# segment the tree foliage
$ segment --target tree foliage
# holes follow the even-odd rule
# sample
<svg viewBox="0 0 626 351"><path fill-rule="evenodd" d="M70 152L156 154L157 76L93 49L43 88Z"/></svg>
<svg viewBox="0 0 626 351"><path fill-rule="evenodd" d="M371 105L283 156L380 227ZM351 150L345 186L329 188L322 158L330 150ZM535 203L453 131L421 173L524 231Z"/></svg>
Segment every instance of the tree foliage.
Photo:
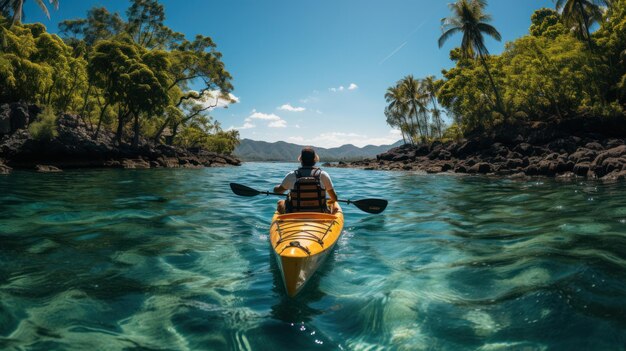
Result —
<svg viewBox="0 0 626 351"><path fill-rule="evenodd" d="M443 20L443 33L440 39L440 45L456 33L463 33L461 45L449 53L456 66L442 72L444 77L438 82L439 86L429 94L435 98L432 105L442 107L445 114L455 121L441 136L431 131L430 135L451 139L467 133L488 130L502 123L508 123L519 119L528 120L566 119L583 114L602 118L607 116L624 115L626 100L626 0L609 1L573 0L556 1L556 9L539 9L532 15L529 34L506 44L504 52L500 55L480 56L483 46L478 23L491 19L483 12L487 1L473 0L459 0L451 5L452 16ZM385 111L388 123L399 128L407 135L413 133L410 120L406 119L410 111L397 102L403 102L401 90L398 85L387 90L386 97L388 105ZM502 107L498 109L498 92L500 92ZM596 22L596 32L590 32Z"/></svg>
<svg viewBox="0 0 626 351"><path fill-rule="evenodd" d="M434 76L430 76L423 79L416 79L411 74L398 81L393 87L388 88L385 98L388 104L385 110L385 114L387 118L387 123L391 126L400 129L404 141L412 143L423 141L437 137L442 138L443 122L441 118L441 113L436 102L438 91L442 85L441 81L436 80Z"/></svg>
<svg viewBox="0 0 626 351"><path fill-rule="evenodd" d="M231 77L221 59L221 55L210 37L199 35L190 40L165 25L164 7L156 0L131 0L125 18L102 7L89 10L86 18L62 21L59 26L63 39L47 32L42 24L13 24L11 19L0 16L0 103L19 101L26 101L49 106L55 110L79 113L92 131L95 139L104 128L114 130L118 143L131 142L133 146L138 146L143 137L170 144L191 145L187 140L203 140L194 143L230 152L238 142L238 133L221 131L218 123L207 115L216 104L207 104L208 97L229 101L232 88ZM14 0L0 0L0 10L12 14Z"/></svg>
<svg viewBox="0 0 626 351"><path fill-rule="evenodd" d="M29 132L35 140L48 141L56 137L58 133L56 126L56 121L57 117L54 111L50 106L46 106L38 116L36 121L31 123L28 128Z"/></svg>

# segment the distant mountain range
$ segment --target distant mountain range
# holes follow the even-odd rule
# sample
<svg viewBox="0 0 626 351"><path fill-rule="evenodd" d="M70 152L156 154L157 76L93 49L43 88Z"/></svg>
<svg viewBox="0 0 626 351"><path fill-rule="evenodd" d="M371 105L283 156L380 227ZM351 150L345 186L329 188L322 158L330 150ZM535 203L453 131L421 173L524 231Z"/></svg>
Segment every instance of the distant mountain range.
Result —
<svg viewBox="0 0 626 351"><path fill-rule="evenodd" d="M297 160L301 150L304 146L281 141L272 143L247 139L243 139L238 147L233 151L235 156L244 161L293 161ZM401 140L391 145L383 145L379 146L369 145L360 148L353 145L349 144L334 148L327 148L315 147L316 152L320 155L321 162L344 161L351 161L369 158L375 158L376 155L383 153L394 147L402 145Z"/></svg>

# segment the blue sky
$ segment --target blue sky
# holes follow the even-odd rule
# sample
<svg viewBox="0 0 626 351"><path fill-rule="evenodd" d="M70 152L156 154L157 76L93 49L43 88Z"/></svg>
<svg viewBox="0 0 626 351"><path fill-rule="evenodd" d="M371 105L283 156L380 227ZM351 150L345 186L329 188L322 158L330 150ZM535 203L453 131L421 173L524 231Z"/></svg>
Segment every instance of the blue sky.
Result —
<svg viewBox="0 0 626 351"><path fill-rule="evenodd" d="M422 78L428 75L441 76L441 70L451 66L448 56L450 50L460 42L460 37L453 37L444 48L438 49L437 40L441 33L440 19L449 15L448 0L237 0L219 1L209 0L163 0L167 14L166 24L191 38L196 34L210 35L217 44L227 68L233 76L234 94L240 101L226 109L213 110L212 114L225 128L238 127L243 138L270 141L281 140L318 146L329 147L350 143L357 145L393 143L401 136L385 124L384 95L386 89L408 73ZM554 7L552 0L490 0L487 12L493 15L493 24L502 34L503 42L487 41L491 53L501 53L505 43L527 33L533 11L542 7ZM70 18L84 17L89 8L101 5L124 14L129 2L122 0L101 1L83 0L60 0L60 10L51 12L51 20L46 19L33 1L29 0L26 7L27 15L26 22L41 21L55 33L59 21Z"/></svg>

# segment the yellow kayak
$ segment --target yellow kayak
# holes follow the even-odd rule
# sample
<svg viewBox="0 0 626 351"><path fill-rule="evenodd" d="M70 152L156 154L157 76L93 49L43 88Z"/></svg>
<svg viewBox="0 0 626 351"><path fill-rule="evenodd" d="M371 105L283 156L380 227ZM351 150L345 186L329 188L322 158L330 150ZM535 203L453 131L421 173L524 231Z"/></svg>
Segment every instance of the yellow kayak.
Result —
<svg viewBox="0 0 626 351"><path fill-rule="evenodd" d="M284 214L274 213L270 230L270 240L272 248L282 275L287 294L292 297L298 294L319 267L325 260L338 240L342 232L344 221L343 214L340 210L335 214L305 212Z"/></svg>

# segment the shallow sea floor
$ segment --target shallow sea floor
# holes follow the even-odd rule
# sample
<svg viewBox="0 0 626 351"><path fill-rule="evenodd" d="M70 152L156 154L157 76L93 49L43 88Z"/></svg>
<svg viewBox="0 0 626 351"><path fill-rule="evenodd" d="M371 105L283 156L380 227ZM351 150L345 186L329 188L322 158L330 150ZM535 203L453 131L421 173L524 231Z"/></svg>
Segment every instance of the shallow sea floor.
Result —
<svg viewBox="0 0 626 351"><path fill-rule="evenodd" d="M543 179L529 181L343 169L329 169L341 198L388 198L391 204L382 215L369 215L345 205L346 222L343 235L330 258L296 299L287 298L267 238L276 197L239 198L231 193L227 183L233 181L269 191L294 164L248 163L241 167L192 170L93 170L46 174L19 172L0 177L0 350L504 350L626 350L626 183L605 184L591 181L565 182Z"/></svg>

